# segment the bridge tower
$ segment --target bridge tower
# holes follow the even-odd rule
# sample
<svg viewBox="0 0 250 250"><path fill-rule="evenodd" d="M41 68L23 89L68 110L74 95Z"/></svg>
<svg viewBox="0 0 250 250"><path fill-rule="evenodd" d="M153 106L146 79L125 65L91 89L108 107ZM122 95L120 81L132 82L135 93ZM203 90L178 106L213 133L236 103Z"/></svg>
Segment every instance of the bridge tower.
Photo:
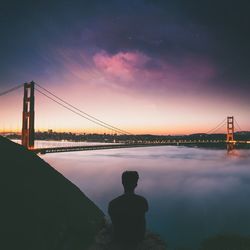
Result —
<svg viewBox="0 0 250 250"><path fill-rule="evenodd" d="M234 139L234 117L232 116L228 116L227 119L227 143L229 143L233 141Z"/></svg>
<svg viewBox="0 0 250 250"><path fill-rule="evenodd" d="M34 148L34 135L35 137L34 128L34 84L35 84L32 80L32 82L24 84L24 88L23 107L23 111L22 130L22 145L29 149Z"/></svg>

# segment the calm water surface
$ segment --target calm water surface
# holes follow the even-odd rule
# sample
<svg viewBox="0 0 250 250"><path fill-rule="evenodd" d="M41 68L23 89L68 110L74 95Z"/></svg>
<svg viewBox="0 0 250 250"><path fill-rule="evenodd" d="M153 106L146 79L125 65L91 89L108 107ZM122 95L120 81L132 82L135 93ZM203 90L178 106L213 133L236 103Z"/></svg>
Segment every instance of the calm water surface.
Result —
<svg viewBox="0 0 250 250"><path fill-rule="evenodd" d="M165 147L118 149L87 152L76 152L52 154L48 154L41 157L76 185L107 214L107 207L109 201L123 192L121 181L121 173L125 170L138 170L140 178L136 192L148 198L150 209L147 215L147 225L149 229L160 234L172 247L183 246L196 248L202 239L220 233L232 233L250 234L250 150L243 150L235 151L229 156L225 150L215 150L170 146Z"/></svg>

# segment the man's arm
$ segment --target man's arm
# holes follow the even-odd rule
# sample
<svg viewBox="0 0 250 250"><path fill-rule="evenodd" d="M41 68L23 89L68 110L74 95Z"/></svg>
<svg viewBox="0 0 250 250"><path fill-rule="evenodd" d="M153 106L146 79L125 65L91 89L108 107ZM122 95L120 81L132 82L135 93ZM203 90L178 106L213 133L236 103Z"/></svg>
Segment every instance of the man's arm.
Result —
<svg viewBox="0 0 250 250"><path fill-rule="evenodd" d="M147 201L144 197L144 210L146 213L149 209L149 206Z"/></svg>

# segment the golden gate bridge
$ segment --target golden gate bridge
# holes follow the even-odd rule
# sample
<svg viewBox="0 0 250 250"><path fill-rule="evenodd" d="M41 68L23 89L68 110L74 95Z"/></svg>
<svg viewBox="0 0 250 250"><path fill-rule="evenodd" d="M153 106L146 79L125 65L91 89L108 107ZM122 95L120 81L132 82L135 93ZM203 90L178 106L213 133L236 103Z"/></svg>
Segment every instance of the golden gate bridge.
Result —
<svg viewBox="0 0 250 250"><path fill-rule="evenodd" d="M240 141L234 140L235 123L241 131L241 129L238 123L233 116L229 116L226 118L214 128L206 132L206 134L211 134L226 125L226 138L223 140L185 140L181 139L177 140L146 140L140 137L140 135L135 135L125 130L119 128L101 120L85 112L59 97L50 91L35 82L31 81L31 82L18 85L1 93L0 92L0 97L16 90L20 88L24 88L23 103L22 123L21 144L28 149L35 152L44 154L46 153L67 152L76 151L95 150L108 149L121 148L146 147L172 145L204 144L209 143L216 144L223 143L227 145L228 150L232 150L235 144L246 143L248 141ZM110 130L117 134L130 136L132 139L122 143L117 143L97 145L72 145L48 147L40 147L36 148L35 146L35 90L39 93L62 107L83 118L97 125Z"/></svg>

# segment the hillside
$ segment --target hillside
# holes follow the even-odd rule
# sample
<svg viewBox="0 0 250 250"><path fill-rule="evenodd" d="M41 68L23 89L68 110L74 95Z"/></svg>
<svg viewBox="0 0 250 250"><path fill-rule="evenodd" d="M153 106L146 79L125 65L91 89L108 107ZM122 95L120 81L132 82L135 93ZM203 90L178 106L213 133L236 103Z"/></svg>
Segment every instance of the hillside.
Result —
<svg viewBox="0 0 250 250"><path fill-rule="evenodd" d="M1 199L0 218L0 232L2 240L0 242L0 249L9 249L42 250L69 249L73 250L84 249L93 241L95 235L100 228L103 221L103 214L97 206L90 200L74 185L35 154L16 144L0 136Z"/></svg>

